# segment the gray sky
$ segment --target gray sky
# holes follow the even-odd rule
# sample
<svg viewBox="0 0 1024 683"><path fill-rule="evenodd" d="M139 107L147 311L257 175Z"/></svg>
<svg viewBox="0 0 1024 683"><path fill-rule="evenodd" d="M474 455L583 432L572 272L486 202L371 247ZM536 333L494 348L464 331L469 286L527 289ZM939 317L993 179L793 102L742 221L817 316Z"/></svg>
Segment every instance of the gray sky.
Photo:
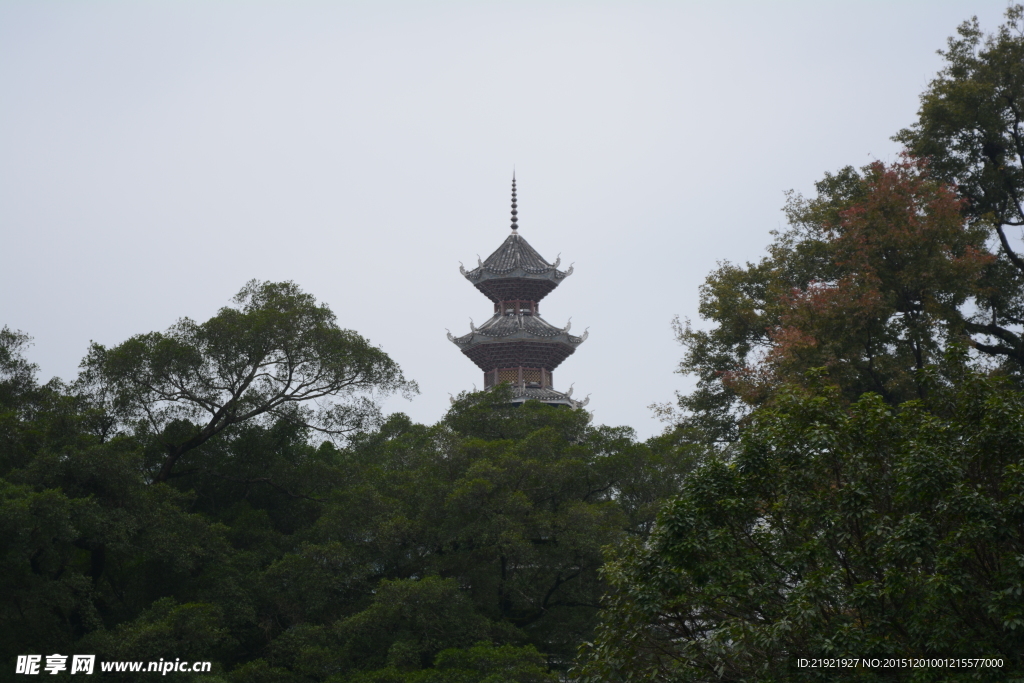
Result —
<svg viewBox="0 0 1024 683"><path fill-rule="evenodd" d="M508 234L510 176L516 166L521 234L546 258L575 264L575 273L541 303L545 320L560 326L571 316L574 334L589 326L590 338L555 373L555 387L587 395L597 423L631 425L642 438L661 431L647 407L690 385L674 371L681 354L669 327L673 315L697 319L698 287L717 261L757 259L781 222L785 189L809 193L825 171L894 158L900 149L889 137L914 121L919 95L942 64L936 53L959 23L977 13L986 32L1000 24L1006 2L992 1L851 2L430 2L1 2L0 11L0 323L32 334L43 377L73 378L90 339L112 346L137 333L165 329L182 315L205 321L250 279L294 281L332 307L341 323L382 346L422 388L414 402L394 399L386 406L431 424L443 414L451 395L482 384L482 373L445 338L489 317L492 306L457 270L492 252Z"/></svg>

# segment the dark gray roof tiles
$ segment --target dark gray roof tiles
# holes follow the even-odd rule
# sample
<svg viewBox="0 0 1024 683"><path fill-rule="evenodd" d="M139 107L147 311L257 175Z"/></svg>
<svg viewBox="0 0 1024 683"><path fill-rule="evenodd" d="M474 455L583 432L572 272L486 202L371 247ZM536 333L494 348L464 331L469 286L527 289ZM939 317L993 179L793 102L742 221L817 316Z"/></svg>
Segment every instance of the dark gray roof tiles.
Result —
<svg viewBox="0 0 1024 683"><path fill-rule="evenodd" d="M520 403L529 400L537 400L544 403L566 405L577 409L586 406L589 402L589 396L582 401L578 401L571 398L572 393L572 389L563 393L550 388L531 387L529 386L523 387L512 385L513 397L512 403Z"/></svg>
<svg viewBox="0 0 1024 683"><path fill-rule="evenodd" d="M479 261L477 268L468 271L460 264L460 270L465 277L475 281L486 275L490 277L539 277L560 280L571 274L573 269L571 265L567 271L559 271L560 257L553 263L549 263L514 230L500 247L485 260Z"/></svg>
<svg viewBox="0 0 1024 683"><path fill-rule="evenodd" d="M571 399L572 387L566 392L559 392L549 387L545 388L511 385L513 396L511 403L520 404L530 400L536 400L551 405L565 405L577 410L589 404L590 397L588 396L581 401ZM450 402L456 403L453 397Z"/></svg>
<svg viewBox="0 0 1024 683"><path fill-rule="evenodd" d="M570 323L563 328L555 327L539 316L510 314L506 315L496 314L479 327L471 324L471 333L457 338L449 332L447 337L458 345L463 346L476 342L508 338L547 339L564 342L574 345L582 343L588 336L586 330L582 336L569 335Z"/></svg>
<svg viewBox="0 0 1024 683"><path fill-rule="evenodd" d="M517 232L513 232L498 249L483 262L483 267L494 273L506 273L520 268L529 272L546 272L556 266L549 263L520 236Z"/></svg>

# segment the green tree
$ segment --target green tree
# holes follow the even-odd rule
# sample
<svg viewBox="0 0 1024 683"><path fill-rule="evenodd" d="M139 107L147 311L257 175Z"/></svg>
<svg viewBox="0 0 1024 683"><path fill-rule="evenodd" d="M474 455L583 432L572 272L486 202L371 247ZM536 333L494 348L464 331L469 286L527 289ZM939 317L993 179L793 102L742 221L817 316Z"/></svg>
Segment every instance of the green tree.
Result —
<svg viewBox="0 0 1024 683"><path fill-rule="evenodd" d="M867 394L847 410L830 389L781 391L771 406L756 410L738 442L718 457L709 459L687 479L679 496L663 509L650 542L627 546L604 570L614 587L595 642L583 649L587 661L577 673L583 681L654 681L1019 680L1024 674L1024 460L1024 397L1006 382L963 371L950 386L933 373L928 397L893 408L875 394ZM796 659L820 657L996 657L1004 662L998 669L800 669Z"/></svg>
<svg viewBox="0 0 1024 683"><path fill-rule="evenodd" d="M150 435L160 446L159 460L154 464L153 481L162 482L182 473L174 470L182 458L231 426L258 419L286 419L331 436L371 427L380 414L374 402L362 393L388 394L397 391L414 392L415 385L405 380L395 362L356 333L338 328L333 312L291 283L250 282L234 298L235 308L226 307L204 324L183 318L165 333L139 334L111 350L94 344L83 364L85 377L109 388L113 409L122 419Z"/></svg>
<svg viewBox="0 0 1024 683"><path fill-rule="evenodd" d="M947 64L922 95L918 122L894 136L916 156L928 159L934 175L954 185L966 200L965 215L990 229L996 238L998 259L988 274L986 291L979 292L976 301L980 312L965 323L978 351L1024 364L1024 338L1020 329L1024 321L1024 301L1021 284L1024 279L1024 259L1015 248L1006 229L1024 226L1024 6L1017 4L1006 9L1006 21L993 35L983 35L976 18L962 24L942 54Z"/></svg>
<svg viewBox="0 0 1024 683"><path fill-rule="evenodd" d="M362 573L367 586L381 579L397 580L435 576L456 579L477 612L494 624L504 624L511 642L526 640L547 654L567 658L590 631L604 586L597 573L602 561L601 547L629 535L647 536L659 503L677 486L693 457L688 449L668 443L655 450L634 441L630 433L587 425L590 417L582 411L560 410L532 402L518 408L509 404L507 391L500 390L461 397L441 424L427 428L395 415L380 431L358 437L339 455L349 479L332 493L309 538L307 553L329 556ZM281 583L299 584L293 575ZM305 612L289 617L301 622ZM307 571L296 565L287 571Z"/></svg>
<svg viewBox="0 0 1024 683"><path fill-rule="evenodd" d="M547 671L544 657L531 646L517 647L509 645L495 646L485 641L468 648L454 648L442 651L436 657L432 668L413 672L403 672L393 668L360 674L344 679L345 683L554 683L559 680L556 674Z"/></svg>
<svg viewBox="0 0 1024 683"><path fill-rule="evenodd" d="M331 312L291 284L249 283L231 307L201 325L183 319L168 334L141 335L112 350L92 347L79 382L37 384L34 366L23 357L29 338L6 328L0 334L0 562L7 590L0 597L0 637L4 654L70 650L75 642L113 660L202 653L226 666L259 652L268 640L258 625L263 571L303 545L294 536L317 520L323 495L344 479L329 441L317 448L315 435L345 433L372 423L378 413L366 394L413 388L390 359L356 334L337 329ZM188 478L173 466L186 452L193 457ZM316 413L299 402L341 398Z"/></svg>
<svg viewBox="0 0 1024 683"><path fill-rule="evenodd" d="M0 406L9 411L18 407L23 403L23 399L35 386L35 374L38 368L26 359L24 353L31 341L29 336L19 331L12 330L5 325L0 331Z"/></svg>
<svg viewBox="0 0 1024 683"><path fill-rule="evenodd" d="M724 262L702 287L700 313L711 329L677 325L686 352L680 370L698 375L697 391L679 398L682 415L668 408L680 439L717 444L662 513L648 543L629 543L613 555L604 576L614 585L594 641L582 649L581 680L758 680L1024 680L1024 601L1021 441L1024 437L1024 405L1021 390L1024 265L1006 229L1024 224L1021 119L1024 91L1024 7L1013 6L998 33L984 40L976 21L964 24L944 54L948 65L923 95L919 122L897 136L909 149L901 162L827 174L813 199L791 196L786 209L791 228L776 235L766 258L742 268ZM798 657L977 656L982 651L1003 659L1002 669L813 670L796 667Z"/></svg>

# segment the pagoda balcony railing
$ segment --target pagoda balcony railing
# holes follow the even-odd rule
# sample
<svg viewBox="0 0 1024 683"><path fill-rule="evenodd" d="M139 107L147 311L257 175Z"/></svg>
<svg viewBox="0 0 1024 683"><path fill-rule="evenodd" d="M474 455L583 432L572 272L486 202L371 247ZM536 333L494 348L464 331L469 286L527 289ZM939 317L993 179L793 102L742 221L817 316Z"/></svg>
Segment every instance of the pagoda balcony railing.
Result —
<svg viewBox="0 0 1024 683"><path fill-rule="evenodd" d="M543 388L549 388L553 386L553 373L543 368L521 367L499 368L485 372L484 388L488 389L505 382L521 387L533 386Z"/></svg>
<svg viewBox="0 0 1024 683"><path fill-rule="evenodd" d="M537 301L527 300L505 300L494 304L494 310L495 314L506 315L516 315L520 314L531 315L538 315L539 307Z"/></svg>

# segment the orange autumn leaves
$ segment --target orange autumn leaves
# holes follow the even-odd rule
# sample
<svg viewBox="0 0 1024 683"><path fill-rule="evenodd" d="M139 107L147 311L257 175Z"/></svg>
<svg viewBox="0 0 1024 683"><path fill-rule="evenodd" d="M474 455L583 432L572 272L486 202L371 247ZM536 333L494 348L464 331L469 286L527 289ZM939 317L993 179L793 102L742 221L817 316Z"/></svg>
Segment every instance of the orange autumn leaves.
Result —
<svg viewBox="0 0 1024 683"><path fill-rule="evenodd" d="M891 165L877 162L865 168L856 194L837 207L835 198L802 203L799 218L809 229L803 239L815 241L822 256L818 276L779 294L777 323L767 330L769 343L765 352L745 367L723 373L723 382L749 403L762 403L780 383L803 383L810 368L824 368L829 383L840 385L851 398L873 390L892 402L920 396L923 389L916 372L937 359L951 341L962 337L963 309L979 291L983 272L995 259L985 248L986 229L965 222L956 189L930 178L926 163L906 157Z"/></svg>

